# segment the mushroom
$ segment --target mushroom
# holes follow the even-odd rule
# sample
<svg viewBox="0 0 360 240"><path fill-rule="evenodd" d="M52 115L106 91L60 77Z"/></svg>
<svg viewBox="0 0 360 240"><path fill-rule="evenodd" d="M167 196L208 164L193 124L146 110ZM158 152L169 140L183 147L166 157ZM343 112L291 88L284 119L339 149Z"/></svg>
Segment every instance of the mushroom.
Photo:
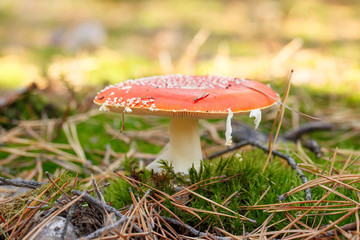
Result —
<svg viewBox="0 0 360 240"><path fill-rule="evenodd" d="M165 76L155 76L126 81L113 86L109 86L104 89L95 97L94 102L100 106L100 110L139 115L165 116L170 118L169 143L154 161L147 166L147 168L159 172L161 168L160 160L165 160L172 164L175 172L179 172L188 173L188 169L193 166L198 169L202 159L202 155L198 124L198 119L220 119L249 113L253 110L264 109L274 105L279 101L279 96L269 87L261 83L250 80L231 77L213 76L169 75Z"/></svg>

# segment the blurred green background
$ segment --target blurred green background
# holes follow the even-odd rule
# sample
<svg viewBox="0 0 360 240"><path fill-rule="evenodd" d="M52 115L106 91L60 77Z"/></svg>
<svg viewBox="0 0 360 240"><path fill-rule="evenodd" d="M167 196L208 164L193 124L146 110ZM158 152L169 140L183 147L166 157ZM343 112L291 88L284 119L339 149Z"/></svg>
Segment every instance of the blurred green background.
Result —
<svg viewBox="0 0 360 240"><path fill-rule="evenodd" d="M355 0L334 1L273 1L197 0L101 1L75 1L65 0L57 1L39 0L35 1L17 0L0 0L0 90L5 90L21 86L33 81L44 88L51 82L58 84L68 81L76 90L87 84L114 83L133 78L157 74L183 73L190 74L217 74L253 78L260 81L277 82L286 79L290 69L294 69L295 73L292 81L294 85L307 86L323 91L350 94L360 90L360 19L357 15L360 11L360 2Z"/></svg>

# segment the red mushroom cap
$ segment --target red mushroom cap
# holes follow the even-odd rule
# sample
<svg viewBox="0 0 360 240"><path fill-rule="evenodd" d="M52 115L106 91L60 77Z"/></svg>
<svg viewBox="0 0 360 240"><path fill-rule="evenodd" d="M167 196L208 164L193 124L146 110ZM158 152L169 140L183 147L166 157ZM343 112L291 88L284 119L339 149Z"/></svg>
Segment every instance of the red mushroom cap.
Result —
<svg viewBox="0 0 360 240"><path fill-rule="evenodd" d="M226 118L230 109L236 115L245 114L255 109L262 109L270 107L280 100L279 96L268 86L258 82L250 80L230 77L214 76L169 75L167 76L159 76L149 77L126 81L113 86L109 86L104 89L95 97L94 102L101 106L101 110L107 110L117 112L125 112L133 114L191 118L200 119L209 119Z"/></svg>

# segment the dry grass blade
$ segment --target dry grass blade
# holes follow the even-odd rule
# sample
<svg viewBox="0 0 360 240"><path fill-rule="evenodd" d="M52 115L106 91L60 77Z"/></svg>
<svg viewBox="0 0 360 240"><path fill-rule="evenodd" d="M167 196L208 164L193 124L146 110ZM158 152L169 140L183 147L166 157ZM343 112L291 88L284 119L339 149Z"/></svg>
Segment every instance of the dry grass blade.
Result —
<svg viewBox="0 0 360 240"><path fill-rule="evenodd" d="M22 215L26 213L27 213L28 209L26 205L20 210L20 211L11 218L4 223L1 227L4 229L6 229L8 225L10 225L22 212ZM39 194L36 198L40 198L49 191L50 188L53 187L53 184L50 184L44 191ZM36 201L32 201L28 206L33 207L31 206L35 206ZM54 181L55 183L57 182L61 179L59 178L58 178ZM18 218L21 219L21 218L22 217Z"/></svg>
<svg viewBox="0 0 360 240"><path fill-rule="evenodd" d="M224 225L220 217L219 216L218 214L217 217L217 218L222 228L225 229ZM211 204L211 205L213 209L213 211L217 213L217 210L213 204Z"/></svg>
<svg viewBox="0 0 360 240"><path fill-rule="evenodd" d="M323 202L324 199L328 197L331 193L332 192L327 192L327 193L323 195L321 199L319 200L311 207L299 216L292 222L283 228L282 231L285 231L292 227L295 224L307 214L311 211L318 205ZM269 239L273 239L280 235L281 234L280 232L270 237ZM332 188L335 189L339 186L337 185L336 185Z"/></svg>
<svg viewBox="0 0 360 240"><path fill-rule="evenodd" d="M324 206L319 206L315 207L311 206L291 206L293 205L304 204L315 203L318 201L311 201L293 202L276 204L260 205L259 205L239 207L240 210L265 210L268 212L275 212L292 211L307 210L311 208L315 211L330 212L328 211L335 212L341 210L348 210L353 208L345 208L348 207L353 207L357 204L352 203L348 201L322 201L326 203L326 205ZM328 204L331 203L342 203L340 204L335 204L329 206L334 207L330 209ZM335 213L330 213L333 214Z"/></svg>
<svg viewBox="0 0 360 240"><path fill-rule="evenodd" d="M38 182L42 181L43 175L43 169L41 160L38 157L36 160L36 170L38 174L37 180Z"/></svg>
<svg viewBox="0 0 360 240"><path fill-rule="evenodd" d="M293 189L286 193L284 194L287 196L291 195L298 192L308 188L310 188L321 185L322 184L335 183L333 182L338 181L343 182L340 184L344 185L344 181L358 180L360 176L360 174L345 174L341 175L334 175L331 177L325 177L325 176L312 180ZM354 190L356 189L355 187Z"/></svg>
<svg viewBox="0 0 360 240"><path fill-rule="evenodd" d="M255 203L253 206L256 206L265 196L268 192L270 190L271 186L269 186L260 197Z"/></svg>
<svg viewBox="0 0 360 240"><path fill-rule="evenodd" d="M352 157L352 154L350 154L350 155L345 162L345 164L344 164L342 169L341 170L339 174L342 175L346 169ZM356 159L357 158L353 159L356 160Z"/></svg>
<svg viewBox="0 0 360 240"><path fill-rule="evenodd" d="M78 180L78 176L79 172L77 170L76 176L75 176L73 185L72 190L74 190L77 185Z"/></svg>
<svg viewBox="0 0 360 240"><path fill-rule="evenodd" d="M159 219L158 215L156 215L154 223L160 230L161 233L164 238L165 236L165 239L169 239L166 237L166 233L164 232L168 232L167 231L163 229ZM151 206L151 211L152 215L151 216L155 215L154 210ZM170 236L173 238L171 234Z"/></svg>
<svg viewBox="0 0 360 240"><path fill-rule="evenodd" d="M264 226L265 222L269 219L272 219L274 215L274 213L270 214L264 222L250 233L246 235L249 236L260 231L261 231L261 230L265 225Z"/></svg>
<svg viewBox="0 0 360 240"><path fill-rule="evenodd" d="M71 197L63 190L61 190L63 189L59 187L56 182L55 182L51 179L50 174L46 171L45 173L48 179L57 189L61 191L64 195L65 196L69 199L71 199ZM66 184L68 184L67 182Z"/></svg>
<svg viewBox="0 0 360 240"><path fill-rule="evenodd" d="M289 212L285 212L286 217L287 217L290 222L295 220L295 219ZM304 223L300 221L297 222L297 223L302 226L309 230L313 230L313 229ZM299 230L300 228L295 225Z"/></svg>
<svg viewBox="0 0 360 240"><path fill-rule="evenodd" d="M315 211L327 213L326 215L334 214L338 214L340 210L346 211L349 210L353 209L353 207L351 208L346 208L342 207L336 208L322 208L316 207L312 208L312 206L307 207L305 206L302 207L298 206L299 207L293 206L295 207L282 207L269 209L263 208L256 209L259 210L266 210L266 212L270 213L275 212L279 212L298 211L302 211L312 209L310 210Z"/></svg>
<svg viewBox="0 0 360 240"><path fill-rule="evenodd" d="M231 239L240 240L244 239L244 237L239 237L232 234L222 229L215 227L214 229L218 231L226 236L231 237Z"/></svg>
<svg viewBox="0 0 360 240"><path fill-rule="evenodd" d="M50 204L49 201L55 197L61 190L65 188L68 184L66 183L50 197L46 198L46 201L42 201L42 200L35 198L31 200L34 200L30 204L27 208L27 214L26 218L19 226L17 231L15 232L17 225L14 228L12 235L17 236L18 236L18 238L22 239L23 235L27 234L27 230L30 226L30 224L28 224L32 219L35 214L37 213L41 206ZM38 202L40 202L40 204L35 205ZM30 206L31 204L35 204L33 205L35 206Z"/></svg>
<svg viewBox="0 0 360 240"><path fill-rule="evenodd" d="M313 230L297 229L291 229L287 230L271 231L269 231L262 234L265 238L265 236L269 236L270 237L265 239L272 239L273 235L277 235L276 236L283 234L295 233L296 234L304 234L301 236L308 236L314 233L314 231ZM256 239L261 236L261 233L254 233L256 234L251 234L250 238L251 237ZM288 237L286 238L283 239L293 239ZM302 238L298 235L300 237L295 237L300 239Z"/></svg>
<svg viewBox="0 0 360 240"><path fill-rule="evenodd" d="M169 225L165 219L167 218L161 217L154 209L154 214L157 216L158 220L163 222L164 224L169 230L171 232L173 236L173 238L177 239L181 239L180 238L177 232ZM161 225L160 222L159 225Z"/></svg>
<svg viewBox="0 0 360 240"><path fill-rule="evenodd" d="M38 180L41 180L42 174L42 160L50 161L61 167L74 172L83 170L81 168L71 162L77 162L82 164L86 164L86 160L84 151L81 146L79 137L78 137L76 129L76 124L83 121L87 120L91 117L100 113L96 110L84 114L80 114L70 117L62 124L64 132L70 144L49 142L53 139L54 128L61 122L61 119L55 119L25 120L19 122L17 126L4 133L0 133L0 138L3 143L17 145L10 147L0 146L0 152L10 153L7 159L3 160L0 164L9 164L14 161L8 161L22 156L36 159L36 168L32 173L32 175L38 174ZM64 150L72 149L75 153L75 155ZM27 176L30 177L31 173Z"/></svg>
<svg viewBox="0 0 360 240"><path fill-rule="evenodd" d="M214 212L206 210L199 209L186 206L184 206L178 207L180 206L174 203L172 204L177 207L184 209L183 208L191 209L189 210L200 212L211 214L219 216L223 216L231 218L235 218L236 220L237 216L232 216L227 214L219 213L215 211Z"/></svg>
<svg viewBox="0 0 360 240"><path fill-rule="evenodd" d="M261 232L260 233L260 239L263 239L267 229L266 228L267 225L271 220L274 216L274 214L270 214L267 218L262 224L260 228Z"/></svg>
<svg viewBox="0 0 360 240"><path fill-rule="evenodd" d="M289 110L298 114L309 119L314 120L321 120L320 118L314 117L298 111L290 107L279 100L278 100L270 95L264 92L257 88L251 86L245 85L247 84L242 84L242 86L244 86L255 91L257 91L276 101L277 103L285 108L289 109Z"/></svg>
<svg viewBox="0 0 360 240"><path fill-rule="evenodd" d="M128 182L132 185L134 185L134 183L139 184L141 184L146 187L157 192L171 200L171 201L177 205L179 205L183 207L183 208L187 208L184 204L175 198L175 196L179 196L179 194L169 195L164 192L150 186L139 181L135 180L117 172L115 172L116 174ZM177 219L177 220L181 222L181 220L171 211L163 205L160 203L166 200L164 199L163 199L159 201L155 200L153 197L149 196L153 201L164 209ZM189 213L193 214L194 216L198 217L198 215L197 214L192 212L190 209L187 209ZM141 189L137 187L138 191L139 190Z"/></svg>
<svg viewBox="0 0 360 240"><path fill-rule="evenodd" d="M197 54L200 48L205 42L211 33L208 30L204 29L200 29L193 38L192 40L188 45L183 55L179 61L178 66L179 64L178 68L183 72L188 74L193 72L192 68Z"/></svg>
<svg viewBox="0 0 360 240"><path fill-rule="evenodd" d="M16 230L23 219L25 217L26 213L27 213L31 210L28 210L27 206L28 208L27 203L22 210L24 210L17 221L16 222L15 226L14 226L12 231L8 239L13 239L11 238L15 235L16 231Z"/></svg>
<svg viewBox="0 0 360 240"><path fill-rule="evenodd" d="M202 184L199 186L203 187L213 184L221 182L225 182L231 180L233 178L239 177L240 176L246 174L246 172L245 172L231 176L223 176L225 177L221 176L219 177L220 179L218 180L203 184ZM189 186L188 189L191 189Z"/></svg>
<svg viewBox="0 0 360 240"><path fill-rule="evenodd" d="M105 200L102 194L99 189L98 184L94 178L93 174L91 174L91 181L93 188L94 191L98 199L99 200L100 200L102 204L106 204Z"/></svg>
<svg viewBox="0 0 360 240"><path fill-rule="evenodd" d="M64 189L68 184L66 182L64 185L53 194L49 197L44 200L46 201L41 200L37 198L32 198L33 201L30 203L26 210L27 210L27 217L26 221L23 221L22 225L19 226L19 231L14 235L16 236L20 230L24 228L24 226L26 226L25 229L29 227L31 225L27 224L41 207L46 204L46 205L50 205L49 201L52 199ZM25 234L26 232L25 230L21 230L22 234ZM41 204L36 204L38 202ZM32 205L33 203L33 207Z"/></svg>
<svg viewBox="0 0 360 240"><path fill-rule="evenodd" d="M319 201L317 200L309 200L305 201L298 201L290 202L278 203L261 205L245 206L241 206L238 208L242 210L244 209L248 209L267 208L291 205L300 204L304 204L315 203ZM338 200L325 200L322 202L327 203L337 203L344 204L346 205L339 205L342 206L348 206L347 204L349 203L348 201ZM354 205L350 203L349 206L350 205ZM322 207L324 207L323 205Z"/></svg>
<svg viewBox="0 0 360 240"><path fill-rule="evenodd" d="M337 233L338 232L339 232L345 237L347 238L345 239L351 239L352 236L353 235L345 231L340 227L336 225L333 227L337 228L331 231L330 229L331 232L328 231L326 234L326 235L330 235L334 234L336 237ZM330 223L333 223L331 220Z"/></svg>
<svg viewBox="0 0 360 240"><path fill-rule="evenodd" d="M360 224L359 215L359 211L358 209L355 215L356 223L356 232L359 233L360 233ZM356 234L356 240L360 239L359 238L359 234Z"/></svg>
<svg viewBox="0 0 360 240"><path fill-rule="evenodd" d="M337 191L323 185L318 185L321 187L341 197L349 201L354 203L359 206L360 206L360 203L342 194Z"/></svg>
<svg viewBox="0 0 360 240"><path fill-rule="evenodd" d="M140 189L140 187L136 184L141 184L141 182L135 180L129 177L125 176L125 175L118 172L119 171L114 171L115 174L119 176L123 179L133 187L139 191Z"/></svg>
<svg viewBox="0 0 360 240"><path fill-rule="evenodd" d="M27 157L34 157L32 158L40 157L40 154L36 153L34 153L28 152L13 148L7 147L0 147L0 152L4 152L8 153L22 156Z"/></svg>
<svg viewBox="0 0 360 240"><path fill-rule="evenodd" d="M272 129L270 133L269 140L269 153L265 162L263 169L263 171L265 171L272 155L272 152L278 136L282 122L284 115L285 109L284 104L286 103L290 90L291 83L291 79L293 72L293 70L291 70L290 75L288 79L288 82L286 90L282 100L281 101L282 103L284 103L280 105L276 116L274 120ZM279 116L280 116L280 120L279 121L277 130L274 139L273 136L273 132L274 128Z"/></svg>
<svg viewBox="0 0 360 240"><path fill-rule="evenodd" d="M193 184L186 188L192 190L198 189L197 188L197 186L201 185L203 187L207 185L212 184L217 182L219 181L214 181L207 184L202 184L205 182L217 179L222 179L228 177L224 175L220 176L217 176L206 179ZM178 197L184 194L187 194L187 191L184 189L183 189L178 192L172 195L173 198Z"/></svg>
<svg viewBox="0 0 360 240"><path fill-rule="evenodd" d="M238 192L239 191L236 191L233 193L220 204L226 206L229 202ZM207 215L206 217L193 227L196 228L199 226L208 219L210 218L210 215ZM215 207L216 211L218 208Z"/></svg>
<svg viewBox="0 0 360 240"><path fill-rule="evenodd" d="M135 221L134 220L133 216L136 215L141 205L145 200L147 196L148 198L148 196L150 192L150 190L149 190L147 191L146 192L142 198L137 204L135 200L134 200L136 204L129 217L128 220L122 228L121 234L124 234L128 227L131 221ZM132 223L131 227L133 225ZM130 234L130 231L129 232Z"/></svg>
<svg viewBox="0 0 360 240"><path fill-rule="evenodd" d="M135 221L135 219L138 223L140 227L141 226L144 232L147 232L148 230L146 225L144 223L143 225L141 210L142 206L146 199L146 195L148 195L150 191L148 189L147 194L144 195L142 199L144 199L143 201L139 200L139 202L137 202L132 190L131 189L131 188L129 189L131 198L133 203L133 206L135 206L134 212L135 211L136 218L132 219L133 224ZM130 233L131 233L132 227L131 225L129 232ZM136 208L137 206L137 210Z"/></svg>
<svg viewBox="0 0 360 240"><path fill-rule="evenodd" d="M297 141L296 146L297 150L299 153L299 154L294 151L291 152L294 154L301 160L305 163L309 165L310 166L315 168L316 167L315 164L304 150L301 141Z"/></svg>
<svg viewBox="0 0 360 240"><path fill-rule="evenodd" d="M329 180L330 181L337 183L347 188L355 191L359 193L360 191L360 190L350 185L356 182L352 182L349 184L347 184L333 177L329 177L325 175L319 174L318 175L324 178ZM338 176L343 176L342 174ZM357 181L356 179L355 181Z"/></svg>
<svg viewBox="0 0 360 240"><path fill-rule="evenodd" d="M160 217L162 221L166 222L167 225L165 226L169 226L169 224L176 225L174 226L179 226L183 227L189 232L193 235L197 237L211 237L218 240L228 240L228 238L217 236L210 234L207 232L202 232L188 225L187 224L183 225L181 223L174 219L162 216L160 216L155 210L154 212L155 214ZM185 239L187 239L186 237Z"/></svg>
<svg viewBox="0 0 360 240"><path fill-rule="evenodd" d="M329 171L329 176L332 175L333 167L335 162L338 149L338 147L336 147L334 151L332 159L331 164Z"/></svg>
<svg viewBox="0 0 360 240"><path fill-rule="evenodd" d="M150 198L158 205L163 209L166 211L171 215L178 221L183 225L185 225L179 217L175 214L168 208L152 197L150 195L149 198Z"/></svg>
<svg viewBox="0 0 360 240"><path fill-rule="evenodd" d="M188 207L183 205L177 204L171 201L171 203L172 205L177 207L184 211L185 211L193 215L199 219L200 220L202 220L202 218Z"/></svg>
<svg viewBox="0 0 360 240"><path fill-rule="evenodd" d="M77 154L78 158L82 164L86 164L86 159L85 154L82 148L79 140L78 137L75 124L73 123L66 123L64 124L63 125L63 130L65 134L70 145L76 154Z"/></svg>
<svg viewBox="0 0 360 240"><path fill-rule="evenodd" d="M312 239L316 236L318 236L335 226L337 224L344 220L358 211L358 208L356 208L354 209L348 213L338 219L334 222L317 232L310 236L311 237L306 238L306 240Z"/></svg>

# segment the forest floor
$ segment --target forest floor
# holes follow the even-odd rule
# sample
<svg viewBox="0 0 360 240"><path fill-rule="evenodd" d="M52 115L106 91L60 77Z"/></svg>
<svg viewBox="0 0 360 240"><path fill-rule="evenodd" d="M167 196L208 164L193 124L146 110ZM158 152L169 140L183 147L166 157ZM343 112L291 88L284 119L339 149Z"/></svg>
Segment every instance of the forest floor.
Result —
<svg viewBox="0 0 360 240"><path fill-rule="evenodd" d="M60 239L84 238L89 239L135 238L154 239L265 239L360 238L359 208L360 204L360 96L360 67L358 55L360 32L348 30L359 24L356 13L360 4L349 2L294 1L290 5L285 1L254 4L237 1L211 1L204 7L199 0L181 4L177 1L153 1L135 4L130 1L89 1L89 9L102 9L108 13L84 9L74 3L61 3L62 13L55 11L58 5L50 5L46 0L30 6L21 1L4 1L0 3L1 15L0 98L0 239L35 239L36 234L45 234L51 225L61 224ZM168 141L168 118L143 117L100 112L92 102L97 92L107 85L133 78L174 73L236 76L255 79L270 84L281 97L285 94L290 69L294 70L287 105L298 111L320 118L318 122L305 118L293 111L286 110L280 125L276 108L265 112L259 128L255 133L252 117L242 116L233 120L234 147L246 139L260 142L263 148L269 147L268 135L280 126L279 136L267 166L268 153L255 144L247 144L209 160L211 155L228 149L224 144L225 120L200 120L200 128L204 162L199 170L191 170L189 175L176 174L165 164L163 174L154 174L143 167L154 159ZM67 31L90 19L97 19L106 31L106 45L88 47L67 46L65 36L60 45L50 42L56 29L65 27ZM286 163L293 159L306 178L307 183ZM271 14L261 14L264 7L272 9ZM63 16L65 12L70 16L77 14L70 22ZM4 34L12 29L18 29L12 36ZM200 9L198 14L188 14L193 8ZM218 17L221 12L226 13L223 18ZM307 191L311 187L311 200Z"/></svg>

